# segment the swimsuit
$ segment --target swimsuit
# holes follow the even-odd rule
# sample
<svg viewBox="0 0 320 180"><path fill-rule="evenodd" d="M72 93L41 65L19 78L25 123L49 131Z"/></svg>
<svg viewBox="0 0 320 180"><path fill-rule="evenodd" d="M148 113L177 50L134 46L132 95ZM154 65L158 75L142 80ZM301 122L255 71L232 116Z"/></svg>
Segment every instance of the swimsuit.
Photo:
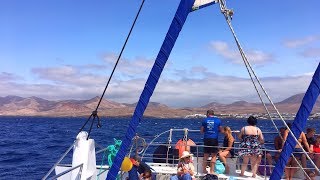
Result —
<svg viewBox="0 0 320 180"><path fill-rule="evenodd" d="M227 148L229 143L229 139L226 137L224 137L223 146L224 148L222 149L226 149ZM232 147L231 151L230 149L229 152L231 155L233 157L235 153L234 152L234 148L233 150L234 145L234 141L231 147Z"/></svg>
<svg viewBox="0 0 320 180"><path fill-rule="evenodd" d="M314 145L313 148L313 152L316 153L320 153L320 146L318 145L319 146Z"/></svg>
<svg viewBox="0 0 320 180"><path fill-rule="evenodd" d="M244 133L242 141L240 144L240 148L241 148L238 153L239 156L246 156L257 155L261 155L263 154L261 150L261 145L258 139L259 138L258 131L258 127L257 130L257 135L247 135L245 134L245 130L244 128Z"/></svg>

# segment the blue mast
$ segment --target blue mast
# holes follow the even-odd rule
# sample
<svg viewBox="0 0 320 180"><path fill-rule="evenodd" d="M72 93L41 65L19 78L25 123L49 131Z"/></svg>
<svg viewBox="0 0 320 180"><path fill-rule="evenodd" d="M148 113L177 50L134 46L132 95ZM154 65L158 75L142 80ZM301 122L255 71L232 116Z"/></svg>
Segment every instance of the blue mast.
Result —
<svg viewBox="0 0 320 180"><path fill-rule="evenodd" d="M168 59L172 49L186 20L188 15L192 11L192 7L195 1L196 0L181 0L181 1L177 10L174 18L171 24L164 41L158 54L141 95L138 102L132 118L131 120L125 136L122 141L121 147L120 148L109 171L106 180L115 180L117 176L123 160L131 143L131 141L135 134L137 126L141 120L145 110L149 102L151 95L152 95L164 67Z"/></svg>
<svg viewBox="0 0 320 180"><path fill-rule="evenodd" d="M320 62L314 74L311 82L307 90L303 99L300 107L292 124L291 130L296 138L300 138L299 137L301 133L305 128L307 120L318 97L320 92ZM296 145L296 142L290 132L285 143L279 159L277 162L275 167L270 178L272 180L276 180L281 179L282 176L286 165L288 160Z"/></svg>

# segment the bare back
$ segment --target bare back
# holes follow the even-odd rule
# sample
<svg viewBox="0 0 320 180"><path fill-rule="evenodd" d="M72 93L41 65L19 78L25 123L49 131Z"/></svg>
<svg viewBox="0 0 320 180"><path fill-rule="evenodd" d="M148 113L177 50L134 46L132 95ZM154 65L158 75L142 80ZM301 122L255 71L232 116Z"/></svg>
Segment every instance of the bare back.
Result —
<svg viewBox="0 0 320 180"><path fill-rule="evenodd" d="M239 135L239 138L242 139L242 136L245 135L258 135L260 143L263 143L264 141L263 135L261 131L258 127L254 126L246 126L242 128Z"/></svg>

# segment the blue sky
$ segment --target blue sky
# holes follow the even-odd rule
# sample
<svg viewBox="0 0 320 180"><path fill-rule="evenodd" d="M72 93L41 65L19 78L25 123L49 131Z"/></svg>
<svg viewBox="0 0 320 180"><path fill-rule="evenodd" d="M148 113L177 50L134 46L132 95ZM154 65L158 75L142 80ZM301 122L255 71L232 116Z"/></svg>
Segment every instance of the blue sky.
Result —
<svg viewBox="0 0 320 180"><path fill-rule="evenodd" d="M101 0L86 1L80 0L76 1L50 0L46 1L34 0L27 1L3 0L0 7L0 96L15 95L24 97L35 96L51 100L72 99L88 99L101 94L141 2L136 0L99 1ZM232 23L239 39L255 70L272 99L277 102L297 93L304 93L320 60L319 6L320 1L310 0L305 3L286 0L280 1L230 0L226 3L235 13ZM217 5L213 5L191 13L179 37L151 100L176 107L189 106L200 106L214 101L228 103L240 100L257 102L258 98L254 90L228 27ZM137 101L180 0L147 0L143 8L106 95L108 99L119 102L133 103Z"/></svg>

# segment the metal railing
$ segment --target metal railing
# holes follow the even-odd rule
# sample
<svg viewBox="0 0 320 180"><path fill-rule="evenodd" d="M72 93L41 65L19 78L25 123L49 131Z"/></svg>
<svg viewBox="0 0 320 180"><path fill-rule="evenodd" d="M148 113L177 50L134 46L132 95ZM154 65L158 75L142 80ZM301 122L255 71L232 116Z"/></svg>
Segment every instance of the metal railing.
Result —
<svg viewBox="0 0 320 180"><path fill-rule="evenodd" d="M70 151L73 147L77 141L76 139L74 142L67 150L62 156L54 165L49 171L42 179L43 180L47 179L48 177L59 163L61 162Z"/></svg>
<svg viewBox="0 0 320 180"><path fill-rule="evenodd" d="M173 152L168 149L175 149L174 145L175 139L171 137L173 137L173 132L195 132L199 134L200 130L190 130L185 128L183 129L171 129L163 132L157 135L153 136L153 139L147 144L145 148L141 153L141 158L147 162L151 162L155 160L161 160L169 166L175 167L177 162L179 161L179 156L176 151L174 155ZM83 164L71 168L50 178L47 178L57 166L65 157L71 150L77 141L75 141L62 156L42 179L42 180L49 179L54 179L59 177L67 173L80 167L82 169ZM201 158L203 153L202 154L202 149L209 146L200 145L190 146L193 147L192 153L194 153L195 157L198 157L196 160L196 164L197 171L201 165L199 161L199 157ZM259 166L264 166L264 175L266 178L267 167L272 168L274 166L267 163L267 153L279 152L278 150L268 149L264 148L260 150L263 151L265 164ZM153 151L156 147L161 145L166 146L168 150L164 153L162 157L154 157L154 153ZM168 136L170 136L166 139L171 141L170 142L164 143L157 143L158 137L162 136L168 132ZM102 153L108 148L104 148L98 145L101 149L96 151L96 154ZM239 138L235 135L240 131L232 131L235 137L235 141ZM263 134L278 134L278 132L263 132ZM233 147L235 152L244 148ZM266 145L271 145L274 143L269 141L264 143ZM237 167L242 164L237 161ZM214 148L226 148L220 146ZM235 144L241 143L238 140ZM196 142L197 145L203 142ZM109 169L104 168L104 172ZM136 146L133 143L132 146ZM197 172L198 174L203 172ZM306 169L311 169L310 167ZM149 152L146 151L151 151Z"/></svg>
<svg viewBox="0 0 320 180"><path fill-rule="evenodd" d="M83 166L83 164L80 164L80 165L73 167L60 173L59 174L47 179L48 180L53 180L58 178L61 177L61 176L66 174L74 170L75 169L80 168L79 174L81 174Z"/></svg>

